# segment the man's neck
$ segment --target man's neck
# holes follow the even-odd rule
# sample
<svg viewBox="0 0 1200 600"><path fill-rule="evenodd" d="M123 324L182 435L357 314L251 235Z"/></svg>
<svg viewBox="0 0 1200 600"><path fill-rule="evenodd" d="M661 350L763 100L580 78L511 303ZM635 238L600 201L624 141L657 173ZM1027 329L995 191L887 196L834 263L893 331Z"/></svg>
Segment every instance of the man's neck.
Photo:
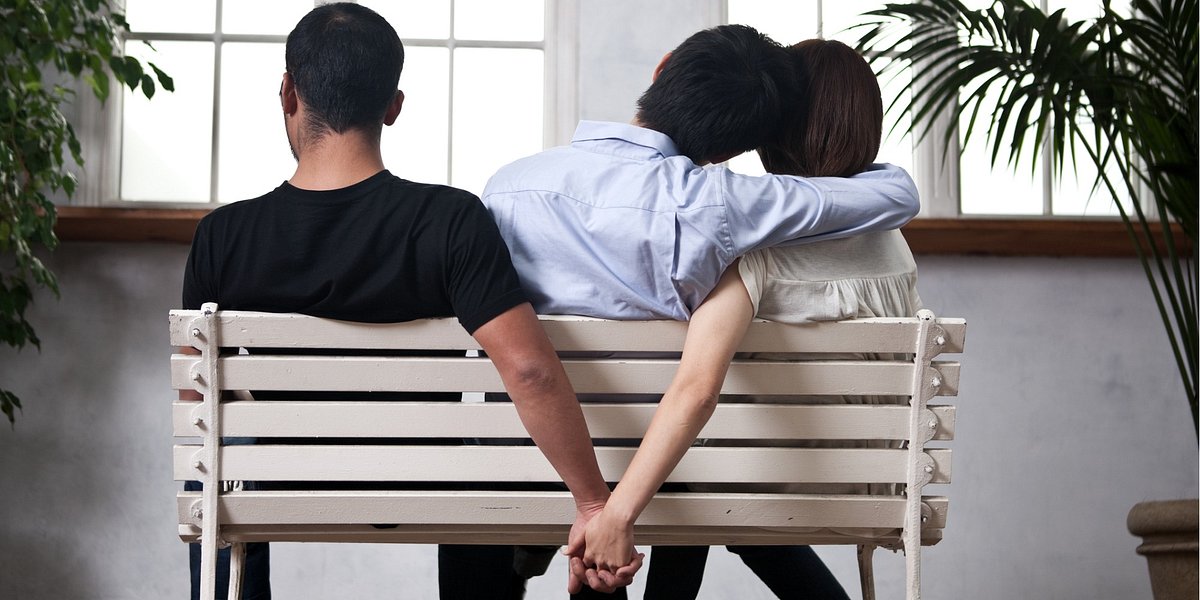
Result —
<svg viewBox="0 0 1200 600"><path fill-rule="evenodd" d="M631 121L630 124L634 126L656 131L665 135L667 134L657 129L646 124L640 119L640 115L635 115ZM720 157L722 158L705 160L695 163L699 166L703 166L711 164L716 164L726 161L729 157Z"/></svg>
<svg viewBox="0 0 1200 600"><path fill-rule="evenodd" d="M384 166L378 142L371 142L357 132L349 132L345 134L325 134L319 139L303 144L299 152L297 169L288 182L296 188L315 191L341 189L356 184L384 170Z"/></svg>

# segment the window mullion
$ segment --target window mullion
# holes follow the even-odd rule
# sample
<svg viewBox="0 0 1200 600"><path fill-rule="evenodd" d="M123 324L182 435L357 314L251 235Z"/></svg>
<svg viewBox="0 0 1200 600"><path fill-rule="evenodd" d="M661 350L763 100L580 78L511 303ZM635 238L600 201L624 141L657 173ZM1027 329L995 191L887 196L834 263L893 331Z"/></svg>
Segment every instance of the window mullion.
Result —
<svg viewBox="0 0 1200 600"><path fill-rule="evenodd" d="M579 0L546 1L546 31L544 39L544 135L543 146L548 147L568 144L579 119L578 37L579 33Z"/></svg>
<svg viewBox="0 0 1200 600"><path fill-rule="evenodd" d="M447 185L453 185L453 145L454 121L455 57L456 41L455 22L456 0L450 0L449 34L446 44L448 51L448 74L447 83L448 87L447 100L448 104L447 111L447 156L446 181Z"/></svg>
<svg viewBox="0 0 1200 600"><path fill-rule="evenodd" d="M915 145L916 178L918 186L922 191L922 198L920 216L932 218L955 218L961 215L961 192L959 163L961 154L955 106L948 106L933 115L924 136ZM914 89L918 89L929 76L930 70L910 65L914 82ZM914 133L921 130L921 124L914 123Z"/></svg>
<svg viewBox="0 0 1200 600"><path fill-rule="evenodd" d="M1043 197L1042 208L1042 214L1045 216L1050 216L1054 214L1053 204L1054 161L1051 155L1052 148L1051 143L1051 138L1053 134L1052 128L1050 132L1042 142L1042 165L1043 169L1042 186ZM1058 179L1061 183L1061 172Z"/></svg>
<svg viewBox="0 0 1200 600"><path fill-rule="evenodd" d="M213 101L212 115L210 183L210 204L216 204L220 201L218 195L219 176L220 110L221 86L222 54L223 39L222 30L223 0L216 0L213 42L214 46Z"/></svg>

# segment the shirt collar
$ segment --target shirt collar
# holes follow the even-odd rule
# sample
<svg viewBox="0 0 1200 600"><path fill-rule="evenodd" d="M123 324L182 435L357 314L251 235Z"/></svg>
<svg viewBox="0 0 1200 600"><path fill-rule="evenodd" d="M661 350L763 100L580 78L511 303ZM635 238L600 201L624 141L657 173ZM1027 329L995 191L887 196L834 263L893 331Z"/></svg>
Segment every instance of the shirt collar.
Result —
<svg viewBox="0 0 1200 600"><path fill-rule="evenodd" d="M593 146L587 142L616 142L616 145L604 143L603 147L608 148L612 151L623 149L627 152L633 148L625 148L631 145L650 151L644 158L668 157L681 155L674 143L667 135L654 130L623 123L581 120L579 123L572 139L572 145L581 146ZM642 151L636 154L647 154Z"/></svg>

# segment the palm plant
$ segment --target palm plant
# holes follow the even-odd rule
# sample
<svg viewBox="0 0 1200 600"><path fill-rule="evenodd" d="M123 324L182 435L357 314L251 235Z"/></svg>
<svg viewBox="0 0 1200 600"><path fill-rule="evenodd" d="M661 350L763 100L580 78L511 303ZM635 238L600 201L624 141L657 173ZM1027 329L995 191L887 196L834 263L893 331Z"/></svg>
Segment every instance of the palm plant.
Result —
<svg viewBox="0 0 1200 600"><path fill-rule="evenodd" d="M886 6L866 14L858 48L881 65L880 75L912 65L916 75L904 92L911 93L912 103L893 102L888 111L912 110L911 128L922 137L928 134L934 115L949 110L958 118L965 143L984 124L994 167L1003 155L1014 166L1025 152L1034 164L1040 151L1049 153L1056 177L1065 165L1089 159L1098 169L1093 191L1111 195L1139 256L1168 336L1198 435L1197 398L1197 212L1198 201L1197 10L1197 0L1132 0L1129 15L1123 15L1104 0L1098 18L1071 22L1062 9L1048 14L1024 0L997 0L987 9L971 10L958 0L923 0ZM945 140L949 145L957 131L949 130Z"/></svg>

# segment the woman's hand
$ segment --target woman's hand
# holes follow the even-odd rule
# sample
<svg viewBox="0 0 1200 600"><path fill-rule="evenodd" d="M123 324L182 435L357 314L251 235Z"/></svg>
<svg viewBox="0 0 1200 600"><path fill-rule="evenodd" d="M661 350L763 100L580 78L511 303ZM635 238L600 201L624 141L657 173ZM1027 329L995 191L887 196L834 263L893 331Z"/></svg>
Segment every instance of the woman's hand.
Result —
<svg viewBox="0 0 1200 600"><path fill-rule="evenodd" d="M577 518L568 540L568 545L564 552L569 558L569 568L568 592L577 593L585 583L594 590L609 593L632 582L634 574L641 568L644 554L638 553L633 545L633 524L612 516L611 512L602 510L597 513L587 514L583 511L577 512Z"/></svg>

